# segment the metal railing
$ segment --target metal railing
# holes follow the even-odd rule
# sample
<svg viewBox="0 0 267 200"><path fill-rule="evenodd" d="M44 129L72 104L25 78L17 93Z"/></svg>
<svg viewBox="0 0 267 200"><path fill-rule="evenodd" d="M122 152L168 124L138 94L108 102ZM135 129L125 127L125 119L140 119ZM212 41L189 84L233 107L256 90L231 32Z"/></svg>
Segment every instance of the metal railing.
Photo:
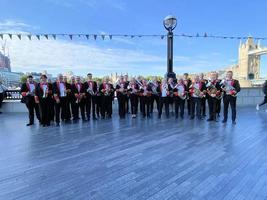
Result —
<svg viewBox="0 0 267 200"><path fill-rule="evenodd" d="M20 90L9 90L5 91L6 96L5 94L5 100L21 100L22 96L20 93Z"/></svg>

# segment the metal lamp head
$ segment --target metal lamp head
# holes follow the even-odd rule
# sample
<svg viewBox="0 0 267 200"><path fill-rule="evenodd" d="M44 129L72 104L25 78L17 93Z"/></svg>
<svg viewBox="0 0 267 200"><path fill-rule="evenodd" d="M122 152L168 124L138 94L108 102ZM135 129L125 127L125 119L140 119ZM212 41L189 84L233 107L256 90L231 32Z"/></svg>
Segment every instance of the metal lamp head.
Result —
<svg viewBox="0 0 267 200"><path fill-rule="evenodd" d="M169 15L165 17L163 21L164 26L166 30L170 31L174 30L177 25L177 20L174 16L170 15Z"/></svg>

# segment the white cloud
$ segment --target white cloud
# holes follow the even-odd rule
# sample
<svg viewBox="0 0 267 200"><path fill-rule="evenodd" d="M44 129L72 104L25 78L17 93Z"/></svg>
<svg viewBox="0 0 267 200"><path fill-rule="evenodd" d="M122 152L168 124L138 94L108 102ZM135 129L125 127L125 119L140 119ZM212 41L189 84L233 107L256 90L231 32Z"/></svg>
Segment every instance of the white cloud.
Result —
<svg viewBox="0 0 267 200"><path fill-rule="evenodd" d="M0 32L17 33L24 33L26 31L34 29L36 29L39 27L29 25L29 24L24 23L20 21L12 20L3 20L5 21L0 21Z"/></svg>
<svg viewBox="0 0 267 200"><path fill-rule="evenodd" d="M86 6L92 9L101 9L101 7L106 6L113 8L117 10L121 10L121 11L125 10L126 6L125 2L124 2L120 0L104 0L100 1L94 0L45 0L48 2L55 5L69 8L73 8L77 6L78 5Z"/></svg>
<svg viewBox="0 0 267 200"><path fill-rule="evenodd" d="M165 58L139 51L116 48L105 48L79 42L75 41L57 40L38 40L34 38L30 41L25 37L20 40L14 37L13 40L7 40L7 44L9 47L10 56L12 64L13 70L20 71L40 71L47 70L52 73L55 74L61 71L65 72L70 70L79 74L84 74L90 71L95 71L96 74L103 75L113 72L125 72L129 71L138 74L147 73L153 70L153 65L165 62Z"/></svg>

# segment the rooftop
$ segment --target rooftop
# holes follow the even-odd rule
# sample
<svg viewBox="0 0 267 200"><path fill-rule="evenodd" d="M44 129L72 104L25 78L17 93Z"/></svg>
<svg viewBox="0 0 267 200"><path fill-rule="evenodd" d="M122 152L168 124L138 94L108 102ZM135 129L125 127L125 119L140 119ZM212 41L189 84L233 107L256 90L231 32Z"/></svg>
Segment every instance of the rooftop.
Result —
<svg viewBox="0 0 267 200"><path fill-rule="evenodd" d="M254 108L238 108L238 116L237 125L217 123L208 123L204 121L198 121L167 119L155 119L143 120L139 118L133 120L129 117L125 120L118 120L116 113L111 120L92 121L88 123L65 124L60 127L41 128L37 125L29 128L25 126L27 119L26 114L0 114L0 199L93 199L97 200L118 199L197 199L262 199L267 198L267 131L267 115L264 111L256 112Z"/></svg>

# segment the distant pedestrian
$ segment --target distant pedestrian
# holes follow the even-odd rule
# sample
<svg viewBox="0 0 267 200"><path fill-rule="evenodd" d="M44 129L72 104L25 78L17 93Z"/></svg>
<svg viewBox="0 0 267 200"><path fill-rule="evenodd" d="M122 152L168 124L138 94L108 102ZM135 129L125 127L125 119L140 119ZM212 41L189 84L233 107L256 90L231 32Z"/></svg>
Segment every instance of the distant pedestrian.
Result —
<svg viewBox="0 0 267 200"><path fill-rule="evenodd" d="M1 79L0 81L0 114L2 114L1 107L2 109L2 104L5 94L5 92L7 89L8 88L3 85Z"/></svg>
<svg viewBox="0 0 267 200"><path fill-rule="evenodd" d="M262 90L265 96L264 95L264 99L262 103L258 104L257 103L256 110L259 110L261 108L259 107L267 103L267 79L263 85ZM267 110L266 111L267 113Z"/></svg>

